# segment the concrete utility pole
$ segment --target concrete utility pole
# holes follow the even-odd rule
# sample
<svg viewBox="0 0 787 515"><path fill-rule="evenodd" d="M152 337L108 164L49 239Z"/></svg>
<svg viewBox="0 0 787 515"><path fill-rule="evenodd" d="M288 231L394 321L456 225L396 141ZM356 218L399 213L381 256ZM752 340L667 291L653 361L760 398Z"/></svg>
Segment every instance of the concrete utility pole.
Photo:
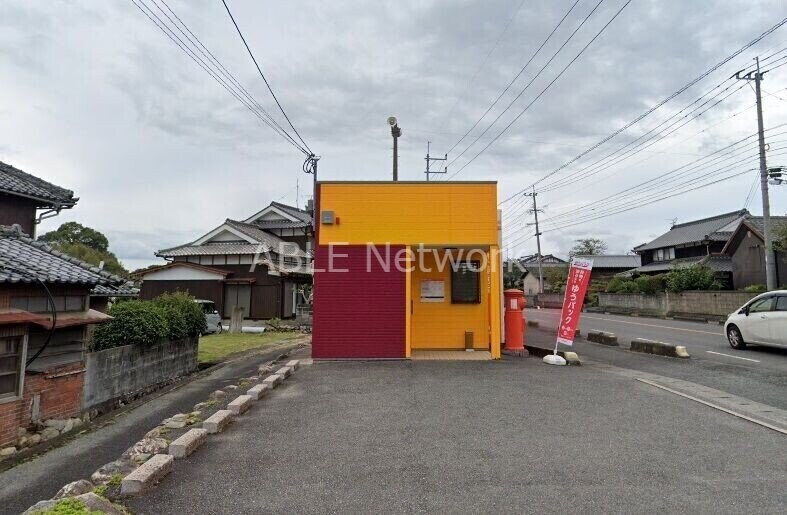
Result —
<svg viewBox="0 0 787 515"><path fill-rule="evenodd" d="M525 196L529 196L533 198L533 208L529 211L534 214L535 220L535 227L536 231L535 235L537 240L537 258L539 278L539 293L544 293L544 287L541 249L540 238L541 234L539 230L537 199L536 201L537 193L534 186L532 193L525 193Z"/></svg>
<svg viewBox="0 0 787 515"><path fill-rule="evenodd" d="M426 177L426 181L429 182L430 180L430 174L448 174L447 166L441 171L433 172L435 171L430 171L430 161L447 161L447 152L443 158L436 158L430 157L430 140L427 143L426 166L426 172L425 170Z"/></svg>
<svg viewBox="0 0 787 515"><path fill-rule="evenodd" d="M402 132L395 117L392 116L387 119L388 123L391 127L391 132L393 139L393 181L398 181L398 138L401 136Z"/></svg>
<svg viewBox="0 0 787 515"><path fill-rule="evenodd" d="M739 71L735 75L736 79L754 81L755 88L758 124L759 146L759 156L761 191L763 210L763 223L765 250L766 284L768 290L773 290L777 288L775 258L773 247L770 214L770 207L768 186L769 174L766 161L763 114L762 109L761 82L765 72L760 72L759 59L757 56L756 61L756 72L750 72L743 77Z"/></svg>

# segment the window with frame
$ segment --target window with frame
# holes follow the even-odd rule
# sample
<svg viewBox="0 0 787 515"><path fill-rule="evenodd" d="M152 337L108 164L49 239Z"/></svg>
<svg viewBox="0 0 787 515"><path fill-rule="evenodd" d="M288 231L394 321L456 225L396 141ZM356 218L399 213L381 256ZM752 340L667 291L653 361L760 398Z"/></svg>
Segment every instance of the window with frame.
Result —
<svg viewBox="0 0 787 515"><path fill-rule="evenodd" d="M0 337L0 399L18 396L21 382L22 360L22 356L24 341L24 336L12 336L10 337Z"/></svg>
<svg viewBox="0 0 787 515"><path fill-rule="evenodd" d="M481 302L480 295L480 267L478 262L463 262L456 265L452 271L451 278L451 302L455 304L476 304Z"/></svg>
<svg viewBox="0 0 787 515"><path fill-rule="evenodd" d="M778 296L776 302L775 311L779 311L782 312L787 311L787 296Z"/></svg>
<svg viewBox="0 0 787 515"><path fill-rule="evenodd" d="M671 247L667 248L663 248L654 250L653 257L654 261L667 261L675 259L675 247Z"/></svg>
<svg viewBox="0 0 787 515"><path fill-rule="evenodd" d="M752 303L749 307L749 313L767 312L774 311L775 297L765 297L767 298L760 299Z"/></svg>

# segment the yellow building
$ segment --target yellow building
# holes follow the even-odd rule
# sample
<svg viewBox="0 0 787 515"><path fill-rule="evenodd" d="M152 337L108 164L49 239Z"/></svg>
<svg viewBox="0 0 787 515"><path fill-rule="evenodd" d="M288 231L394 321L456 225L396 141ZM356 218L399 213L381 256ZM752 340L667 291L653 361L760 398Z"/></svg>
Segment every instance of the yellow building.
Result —
<svg viewBox="0 0 787 515"><path fill-rule="evenodd" d="M501 272L496 182L319 182L317 189L318 222L315 254L313 352L314 358L407 358L426 350L470 350L487 353L493 359L500 358L501 322Z"/></svg>

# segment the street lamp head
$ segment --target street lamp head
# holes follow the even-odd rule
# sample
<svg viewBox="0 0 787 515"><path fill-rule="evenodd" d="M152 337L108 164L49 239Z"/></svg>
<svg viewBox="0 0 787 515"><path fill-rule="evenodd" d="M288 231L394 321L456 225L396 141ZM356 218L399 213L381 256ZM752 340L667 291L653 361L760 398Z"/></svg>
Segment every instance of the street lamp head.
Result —
<svg viewBox="0 0 787 515"><path fill-rule="evenodd" d="M390 116L389 118L388 116L387 122L389 126L394 127L398 124L397 120L394 116Z"/></svg>

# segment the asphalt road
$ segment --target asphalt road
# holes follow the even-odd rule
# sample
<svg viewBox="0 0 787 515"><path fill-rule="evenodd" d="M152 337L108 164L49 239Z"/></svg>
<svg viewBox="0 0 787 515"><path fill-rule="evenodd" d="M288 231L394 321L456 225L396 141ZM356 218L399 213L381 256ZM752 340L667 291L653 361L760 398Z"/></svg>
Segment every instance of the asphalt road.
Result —
<svg viewBox="0 0 787 515"><path fill-rule="evenodd" d="M575 342L574 348L581 356L602 362L691 381L787 410L787 350L753 346L745 350L735 350L728 345L722 326L696 322L592 313L583 313L580 320L580 330L584 336L591 330L601 330L616 333L621 344L620 348L609 347L581 340ZM686 346L692 358L688 360L660 357L630 352L627 348L633 338L646 338ZM529 309L525 313L525 318L539 321L539 329L527 328L526 338L539 345L554 345L554 333L560 313L559 310Z"/></svg>
<svg viewBox="0 0 787 515"><path fill-rule="evenodd" d="M787 466L783 435L630 379L602 372L597 367L549 367L537 359L508 358L501 361L443 361L339 362L305 365L289 380L182 463L151 492L127 503L136 514L183 513L239 514L286 513L784 513Z"/></svg>
<svg viewBox="0 0 787 515"><path fill-rule="evenodd" d="M62 446L4 472L0 473L0 515L21 513L39 500L49 499L65 484L80 479L87 479L101 466L116 459L128 448L164 419L177 413L189 412L196 403L204 401L210 393L227 385L237 383L239 378L255 375L258 365L283 353L282 346L277 345L275 350L263 351L253 356L231 362L209 374L187 383L158 397L151 396L135 409L117 414L109 424L66 443Z"/></svg>

